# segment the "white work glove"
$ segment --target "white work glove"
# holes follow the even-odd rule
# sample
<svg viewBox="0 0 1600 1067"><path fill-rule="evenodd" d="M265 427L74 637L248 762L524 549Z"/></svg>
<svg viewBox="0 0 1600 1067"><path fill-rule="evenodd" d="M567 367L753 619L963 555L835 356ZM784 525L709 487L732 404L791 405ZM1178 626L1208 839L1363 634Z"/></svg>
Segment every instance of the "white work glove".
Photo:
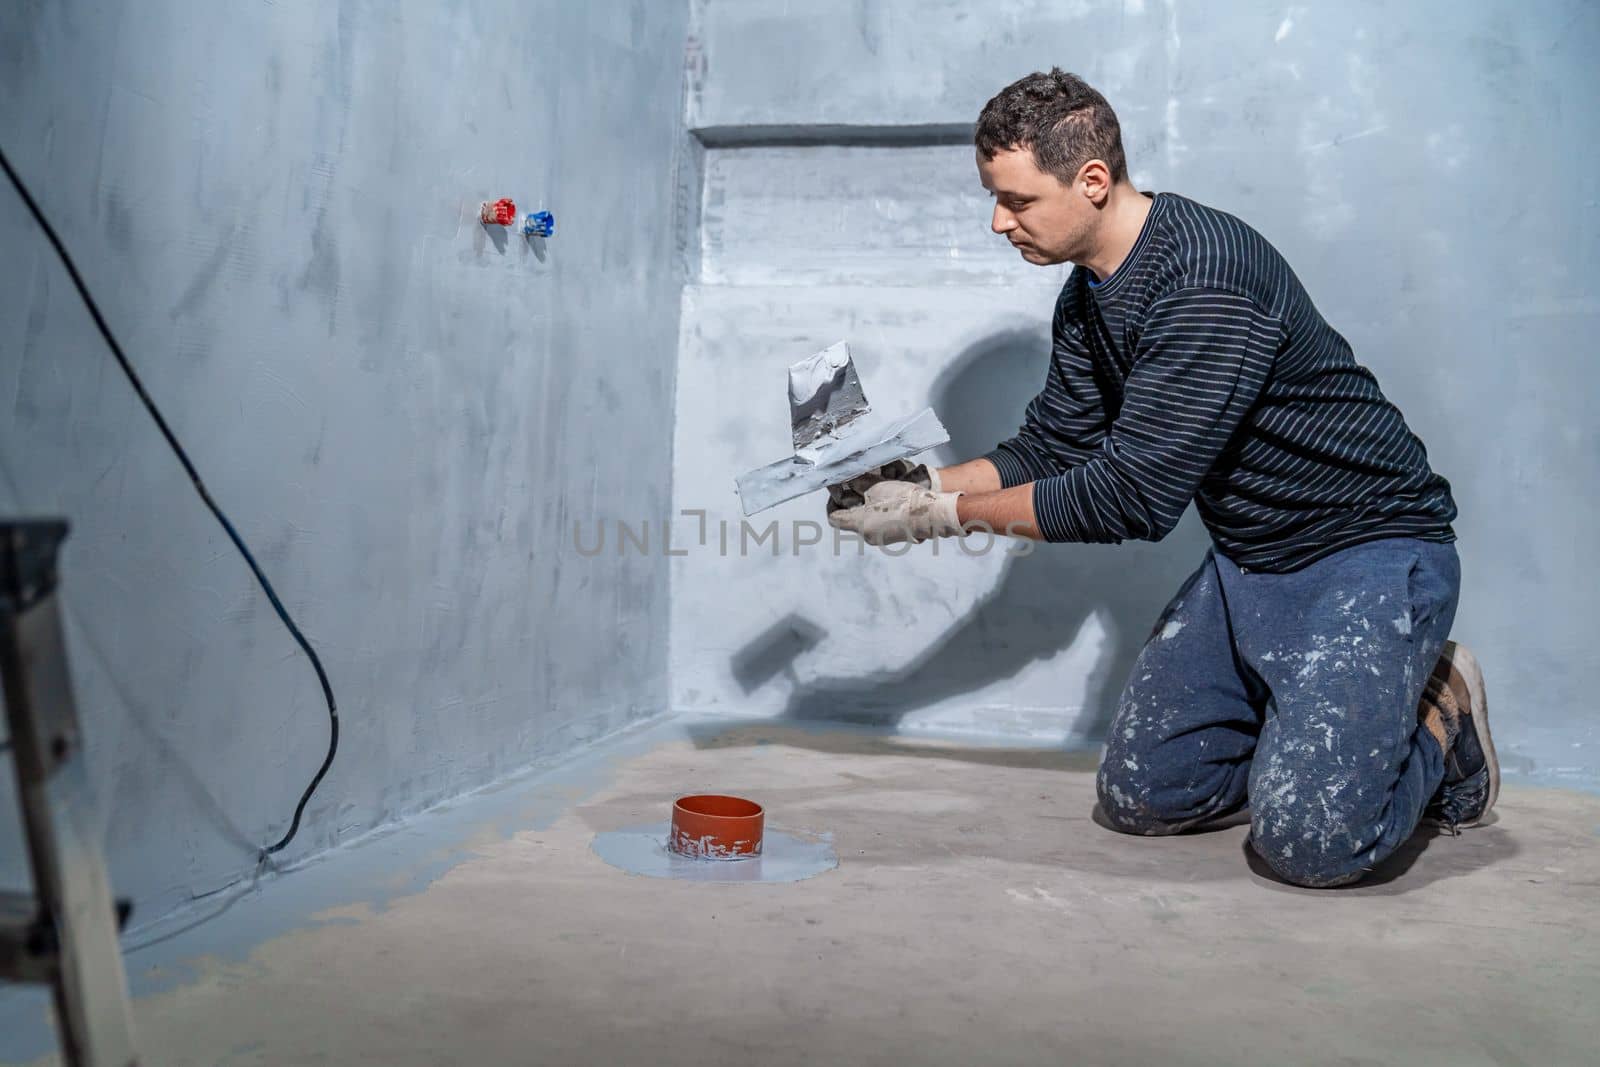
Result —
<svg viewBox="0 0 1600 1067"><path fill-rule="evenodd" d="M938 492L942 492L937 470L923 464L913 464L910 460L902 459L893 461L849 480L828 487L829 499L826 511L830 514L837 510L859 506L865 502L865 493L873 486L886 481L907 482Z"/></svg>
<svg viewBox="0 0 1600 1067"><path fill-rule="evenodd" d="M858 533L866 543L877 546L911 541L920 543L932 537L960 536L963 532L957 511L957 500L961 494L936 492L908 482L882 481L866 490L863 505L829 511L830 526Z"/></svg>

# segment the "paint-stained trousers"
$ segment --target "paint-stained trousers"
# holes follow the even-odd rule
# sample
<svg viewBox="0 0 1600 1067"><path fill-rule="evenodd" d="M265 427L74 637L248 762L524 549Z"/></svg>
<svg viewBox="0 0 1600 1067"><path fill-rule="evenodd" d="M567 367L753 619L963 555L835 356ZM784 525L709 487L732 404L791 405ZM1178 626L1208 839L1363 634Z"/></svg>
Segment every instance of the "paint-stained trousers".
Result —
<svg viewBox="0 0 1600 1067"><path fill-rule="evenodd" d="M1112 725L1097 781L1101 807L1114 828L1136 834L1175 834L1250 807L1252 847L1281 877L1304 886L1333 886L1357 880L1408 839L1443 777L1443 753L1431 734L1418 726L1418 700L1452 625L1459 592L1459 563L1454 547L1407 538L1359 544L1288 575L1248 572L1213 550L1168 606L1135 664Z"/></svg>

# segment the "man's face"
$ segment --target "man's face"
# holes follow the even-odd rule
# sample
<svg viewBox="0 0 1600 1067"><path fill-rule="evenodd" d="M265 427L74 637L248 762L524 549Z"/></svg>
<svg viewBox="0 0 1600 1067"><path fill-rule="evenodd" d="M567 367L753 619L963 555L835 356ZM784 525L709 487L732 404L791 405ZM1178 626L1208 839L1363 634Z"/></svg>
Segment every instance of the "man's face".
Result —
<svg viewBox="0 0 1600 1067"><path fill-rule="evenodd" d="M1026 148L998 151L993 159L985 160L979 152L977 164L982 184L996 200L991 225L994 232L1007 238L1027 262L1039 265L1056 264L1079 258L1086 252L1089 236L1098 216L1094 206L1076 181L1070 186L1037 167L1030 150Z"/></svg>

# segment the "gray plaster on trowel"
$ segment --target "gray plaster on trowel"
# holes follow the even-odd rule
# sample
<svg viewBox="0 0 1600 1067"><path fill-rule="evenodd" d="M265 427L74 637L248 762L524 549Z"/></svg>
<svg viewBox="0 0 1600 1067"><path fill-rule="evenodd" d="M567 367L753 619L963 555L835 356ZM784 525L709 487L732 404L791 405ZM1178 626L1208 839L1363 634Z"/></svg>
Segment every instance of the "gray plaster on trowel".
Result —
<svg viewBox="0 0 1600 1067"><path fill-rule="evenodd" d="M949 434L931 408L892 422L872 424L865 418L853 424L851 432L842 438L825 438L790 457L742 475L736 481L744 513L749 516L815 490L843 482L898 459L906 458L948 442Z"/></svg>
<svg viewBox="0 0 1600 1067"><path fill-rule="evenodd" d="M796 497L849 480L883 465L948 442L948 433L930 408L890 423L872 415L846 342L841 341L789 366L788 379L793 456L739 476L735 481L746 517Z"/></svg>
<svg viewBox="0 0 1600 1067"><path fill-rule="evenodd" d="M847 343L840 342L790 366L789 379L792 443L796 454L802 454L821 438L838 437L845 428L871 411L853 364Z"/></svg>
<svg viewBox="0 0 1600 1067"><path fill-rule="evenodd" d="M670 831L669 824L662 823L597 834L592 845L593 851L610 865L629 872L652 877L716 883L793 882L813 877L839 866L829 834L814 839L771 830L764 832L761 855L732 859L689 858L670 851L666 846Z"/></svg>

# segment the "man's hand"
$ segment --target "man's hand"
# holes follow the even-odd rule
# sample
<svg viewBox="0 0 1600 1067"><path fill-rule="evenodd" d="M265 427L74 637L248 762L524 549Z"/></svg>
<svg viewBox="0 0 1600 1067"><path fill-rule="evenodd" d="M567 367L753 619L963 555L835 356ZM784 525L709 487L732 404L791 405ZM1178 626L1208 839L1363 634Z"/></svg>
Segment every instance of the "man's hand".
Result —
<svg viewBox="0 0 1600 1067"><path fill-rule="evenodd" d="M865 503L865 495L869 489L878 484L889 481L910 483L937 492L941 491L938 471L923 464L914 464L908 459L899 459L844 482L828 487L829 499L826 512L830 515L837 510L858 507Z"/></svg>
<svg viewBox="0 0 1600 1067"><path fill-rule="evenodd" d="M866 543L877 546L911 541L920 543L932 537L959 536L964 532L957 514L957 502L961 493L940 493L909 482L879 481L866 490L863 503L854 507L829 509L830 526L858 533Z"/></svg>

